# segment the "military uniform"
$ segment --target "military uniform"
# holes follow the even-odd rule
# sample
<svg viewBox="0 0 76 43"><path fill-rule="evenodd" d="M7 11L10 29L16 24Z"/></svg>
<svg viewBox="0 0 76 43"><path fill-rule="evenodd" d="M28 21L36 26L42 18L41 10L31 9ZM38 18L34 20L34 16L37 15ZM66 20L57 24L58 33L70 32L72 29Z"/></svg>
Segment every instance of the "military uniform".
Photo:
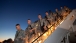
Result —
<svg viewBox="0 0 76 43"><path fill-rule="evenodd" d="M61 21L63 18L63 14L65 11L66 10L62 9L60 11L60 17Z"/></svg>
<svg viewBox="0 0 76 43"><path fill-rule="evenodd" d="M25 38L25 31L21 29L20 31L16 31L15 40L14 38L14 43L25 43L25 40L20 39L23 38Z"/></svg>
<svg viewBox="0 0 76 43"><path fill-rule="evenodd" d="M29 25L28 24L27 30L28 28L28 31L32 29L35 29L36 28L35 24L33 23ZM29 35L34 34L35 34L35 30L34 31Z"/></svg>
<svg viewBox="0 0 76 43"><path fill-rule="evenodd" d="M69 14L71 10L67 7L66 7L62 9L61 10L61 15L62 17L61 16L62 19Z"/></svg>
<svg viewBox="0 0 76 43"><path fill-rule="evenodd" d="M43 27L48 25L47 24L47 23L45 19L42 19L38 20L38 30L41 30L39 31L44 32L45 31Z"/></svg>
<svg viewBox="0 0 76 43"><path fill-rule="evenodd" d="M53 20L52 14L45 16L45 18L48 22L48 24L51 24L52 22L52 18Z"/></svg>
<svg viewBox="0 0 76 43"><path fill-rule="evenodd" d="M53 18L51 14L44 17L47 19L52 19Z"/></svg>
<svg viewBox="0 0 76 43"><path fill-rule="evenodd" d="M57 15L57 17L60 17L61 16L61 12L59 11L55 12Z"/></svg>
<svg viewBox="0 0 76 43"><path fill-rule="evenodd" d="M53 14L53 21L57 21L57 15L55 11Z"/></svg>
<svg viewBox="0 0 76 43"><path fill-rule="evenodd" d="M36 27L34 28L38 29L39 24L38 20L34 22L34 23Z"/></svg>
<svg viewBox="0 0 76 43"><path fill-rule="evenodd" d="M35 37L36 31L36 27L34 23L33 23L29 25L28 24L27 30L26 28L28 37L28 42L31 43L32 41ZM30 32L31 29L34 29L31 33Z"/></svg>
<svg viewBox="0 0 76 43"><path fill-rule="evenodd" d="M53 12L49 11L49 14L52 15L53 15Z"/></svg>

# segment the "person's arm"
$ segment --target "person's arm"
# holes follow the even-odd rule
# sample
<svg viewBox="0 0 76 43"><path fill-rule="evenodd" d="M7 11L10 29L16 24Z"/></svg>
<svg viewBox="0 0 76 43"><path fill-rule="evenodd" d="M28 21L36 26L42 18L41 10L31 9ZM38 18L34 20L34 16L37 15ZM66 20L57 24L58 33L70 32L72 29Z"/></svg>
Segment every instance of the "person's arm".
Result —
<svg viewBox="0 0 76 43"><path fill-rule="evenodd" d="M47 26L47 22L44 18L43 20L44 26Z"/></svg>
<svg viewBox="0 0 76 43"><path fill-rule="evenodd" d="M24 30L22 30L22 34L21 32L22 36L21 39L24 40L25 40L25 37L26 35Z"/></svg>
<svg viewBox="0 0 76 43"><path fill-rule="evenodd" d="M35 26L36 27L34 23L32 24L31 25L32 29L30 30L35 30Z"/></svg>
<svg viewBox="0 0 76 43"><path fill-rule="evenodd" d="M52 15L49 15L47 19L48 20L52 20Z"/></svg>
<svg viewBox="0 0 76 43"><path fill-rule="evenodd" d="M17 30L16 32L14 40L14 43L16 43L18 39L17 39L16 35L17 37Z"/></svg>
<svg viewBox="0 0 76 43"><path fill-rule="evenodd" d="M36 25L34 23L31 25L32 29L30 30L35 31L35 34L37 34L36 31Z"/></svg>
<svg viewBox="0 0 76 43"><path fill-rule="evenodd" d="M16 43L16 35L15 33L14 43Z"/></svg>
<svg viewBox="0 0 76 43"><path fill-rule="evenodd" d="M26 28L25 33L26 37L25 35L25 43L28 43L28 35L29 33L28 28Z"/></svg>
<svg viewBox="0 0 76 43"><path fill-rule="evenodd" d="M23 39L25 36L25 31L21 30L18 34L18 36L16 36L15 40L16 38L16 40L21 39Z"/></svg>
<svg viewBox="0 0 76 43"><path fill-rule="evenodd" d="M43 19L44 27L43 27L46 31L47 29L47 21L46 23L45 19Z"/></svg>
<svg viewBox="0 0 76 43"><path fill-rule="evenodd" d="M32 27L32 23L29 30L30 34L31 33L33 28Z"/></svg>

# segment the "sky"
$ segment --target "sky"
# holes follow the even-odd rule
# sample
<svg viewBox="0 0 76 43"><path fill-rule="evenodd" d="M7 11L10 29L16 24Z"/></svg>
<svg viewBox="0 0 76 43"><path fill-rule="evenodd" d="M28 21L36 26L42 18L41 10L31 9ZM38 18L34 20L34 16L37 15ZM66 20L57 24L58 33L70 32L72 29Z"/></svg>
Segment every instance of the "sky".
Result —
<svg viewBox="0 0 76 43"><path fill-rule="evenodd" d="M38 14L41 14L43 18L45 16L45 12L49 10L52 10L50 11L55 12L55 10L57 7L60 11L60 6L65 6L65 5L72 9L75 9L76 7L76 2L75 4L76 1L74 0L0 0L0 41L6 40L6 39L10 38L14 39L16 31L16 29L15 25L18 23L19 23L22 29L25 30L28 25L27 23L27 19L31 19L32 21L33 22L37 20L38 20Z"/></svg>

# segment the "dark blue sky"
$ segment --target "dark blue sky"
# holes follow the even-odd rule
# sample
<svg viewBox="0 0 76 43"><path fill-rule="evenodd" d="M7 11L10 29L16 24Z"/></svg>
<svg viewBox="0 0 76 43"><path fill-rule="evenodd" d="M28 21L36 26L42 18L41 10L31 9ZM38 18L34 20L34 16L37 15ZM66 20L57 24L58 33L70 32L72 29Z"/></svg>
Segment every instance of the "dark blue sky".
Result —
<svg viewBox="0 0 76 43"><path fill-rule="evenodd" d="M9 39L7 38L12 38L13 39L16 32L15 24L18 23L20 24L22 29L25 30L27 26L27 19L31 19L33 22L37 20L38 19L37 15L40 14L44 17L45 15L45 11L46 11L50 10L54 12L55 11L55 7L56 8L60 9L60 6L64 6L65 5L72 9L75 9L76 7L76 1L74 0L0 0L0 40Z"/></svg>

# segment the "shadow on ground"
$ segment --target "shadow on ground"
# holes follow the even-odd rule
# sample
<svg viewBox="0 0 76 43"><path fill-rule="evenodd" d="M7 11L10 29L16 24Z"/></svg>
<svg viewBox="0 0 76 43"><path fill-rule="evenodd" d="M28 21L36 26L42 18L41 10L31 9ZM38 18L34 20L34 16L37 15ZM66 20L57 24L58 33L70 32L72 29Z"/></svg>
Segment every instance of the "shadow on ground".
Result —
<svg viewBox="0 0 76 43"><path fill-rule="evenodd" d="M69 39L70 43L76 43L76 32L71 32L73 33L70 33Z"/></svg>

